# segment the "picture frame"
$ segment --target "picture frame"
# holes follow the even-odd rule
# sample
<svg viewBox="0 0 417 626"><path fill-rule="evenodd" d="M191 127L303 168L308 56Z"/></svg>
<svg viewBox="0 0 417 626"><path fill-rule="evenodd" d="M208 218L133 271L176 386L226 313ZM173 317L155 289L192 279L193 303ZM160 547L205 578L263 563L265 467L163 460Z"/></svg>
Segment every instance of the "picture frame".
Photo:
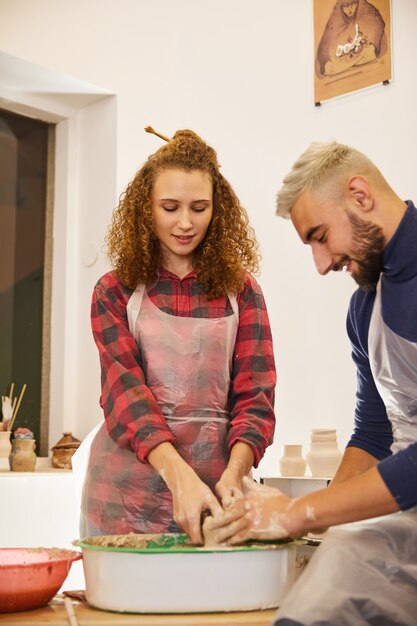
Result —
<svg viewBox="0 0 417 626"><path fill-rule="evenodd" d="M390 0L314 0L314 104L319 105L322 101L379 83L386 84L392 79L391 54L391 15Z"/></svg>

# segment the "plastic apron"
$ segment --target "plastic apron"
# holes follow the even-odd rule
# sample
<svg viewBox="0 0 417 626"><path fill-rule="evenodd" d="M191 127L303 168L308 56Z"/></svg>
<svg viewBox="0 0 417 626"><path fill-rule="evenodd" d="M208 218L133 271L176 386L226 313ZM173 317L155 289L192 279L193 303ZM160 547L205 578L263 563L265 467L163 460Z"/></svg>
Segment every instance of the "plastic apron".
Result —
<svg viewBox="0 0 417 626"><path fill-rule="evenodd" d="M175 436L174 446L182 457L212 490L225 468L228 460L227 437L229 426L228 400L233 356L238 325L238 307L236 297L228 296L234 313L230 316L218 318L196 318L173 316L157 308L149 298L144 285L139 285L129 300L127 307L129 329L139 346L146 383L156 400L169 428ZM177 532L181 530L172 519L172 497L164 481L149 463L139 461L132 450L119 447L109 436L104 423L97 433L91 446L89 465L83 489L81 535L106 534Z"/></svg>
<svg viewBox="0 0 417 626"><path fill-rule="evenodd" d="M366 625L391 626L417 626L417 506L410 510L363 521L331 528L326 534L323 542L299 580L285 599L276 616L275 626L305 625L312 626L362 626ZM417 344L406 340L395 333L383 322L381 311L381 279L378 284L368 335L369 361L377 389L385 405L388 417L391 422L394 440L391 448L394 454L417 440Z"/></svg>
<svg viewBox="0 0 417 626"><path fill-rule="evenodd" d="M377 287L377 291L368 336L369 355L372 374L379 393L385 405L388 417L391 423L394 439L391 449L393 453L405 448L411 443L417 441L417 344L409 341L401 337L384 324L381 313L381 279Z"/></svg>

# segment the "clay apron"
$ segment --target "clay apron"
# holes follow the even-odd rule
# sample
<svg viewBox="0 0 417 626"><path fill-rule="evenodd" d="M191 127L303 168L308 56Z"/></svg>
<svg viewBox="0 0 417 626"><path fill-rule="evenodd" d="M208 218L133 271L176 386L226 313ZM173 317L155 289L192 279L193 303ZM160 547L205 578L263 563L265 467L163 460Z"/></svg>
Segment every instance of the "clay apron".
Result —
<svg viewBox="0 0 417 626"><path fill-rule="evenodd" d="M149 298L144 286L140 284L131 297L127 306L129 329L139 346L146 383L156 400L169 428L175 436L174 446L182 457L212 490L225 468L228 460L227 437L229 426L228 400L233 356L238 324L238 307L236 297L229 297L234 314L220 318L196 318L175 316L158 309ZM172 497L162 478L149 463L140 462L132 451L119 447L109 436L103 423L91 447L90 468L83 493L93 493L94 504L93 527L87 523L83 534L104 534L132 532L180 532L172 517ZM94 488L94 473L102 478L105 470L106 493L105 498L113 503L109 510L105 505L99 512L97 492ZM89 506L87 502L83 508L87 518ZM112 520L110 510L118 511Z"/></svg>
<svg viewBox="0 0 417 626"><path fill-rule="evenodd" d="M393 435L393 442L391 449L393 453L405 448L411 443L417 441L417 344L409 341L395 333L384 323L381 312L381 285L383 278L381 278L378 284L369 330L368 339L369 357L371 369L377 389L385 405L388 417L391 423Z"/></svg>
<svg viewBox="0 0 417 626"><path fill-rule="evenodd" d="M328 530L322 544L305 571L285 598L276 616L275 626L282 624L321 624L325 626L356 624L401 624L405 626L416 626L416 601L415 591L417 582L416 555L417 506L406 511L333 527ZM392 425L393 437L392 452L396 453L417 440L417 344L406 340L395 333L384 323L381 312L381 279L378 284L368 335L369 361L377 389L385 405L388 417Z"/></svg>

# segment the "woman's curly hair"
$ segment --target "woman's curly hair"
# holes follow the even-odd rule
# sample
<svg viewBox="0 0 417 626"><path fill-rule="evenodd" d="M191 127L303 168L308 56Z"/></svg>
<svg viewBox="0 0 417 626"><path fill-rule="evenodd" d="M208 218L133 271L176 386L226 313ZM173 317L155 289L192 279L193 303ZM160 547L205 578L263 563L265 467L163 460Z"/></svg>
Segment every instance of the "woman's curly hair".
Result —
<svg viewBox="0 0 417 626"><path fill-rule="evenodd" d="M133 289L140 283L147 283L156 279L161 262L161 248L154 231L151 197L154 181L158 174L167 169L202 170L210 175L213 185L213 216L205 237L194 253L194 268L208 298L215 298L228 293L238 293L242 290L245 271L257 272L259 268L258 245L253 230L249 225L247 214L230 185L220 172L215 150L206 144L200 137L190 130L180 130L175 133L174 137L149 157L122 194L118 206L114 212L111 225L106 240L108 247L108 255L119 278L123 284Z"/></svg>

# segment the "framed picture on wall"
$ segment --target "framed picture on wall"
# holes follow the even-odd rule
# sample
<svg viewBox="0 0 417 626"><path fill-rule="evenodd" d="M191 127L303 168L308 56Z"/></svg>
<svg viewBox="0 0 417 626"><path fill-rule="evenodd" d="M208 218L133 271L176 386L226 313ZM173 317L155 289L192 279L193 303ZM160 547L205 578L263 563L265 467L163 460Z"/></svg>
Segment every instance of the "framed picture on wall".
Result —
<svg viewBox="0 0 417 626"><path fill-rule="evenodd" d="M390 0L314 0L314 44L315 56L314 79L314 96L316 105L324 100L379 83L384 83L391 80L391 23Z"/></svg>

